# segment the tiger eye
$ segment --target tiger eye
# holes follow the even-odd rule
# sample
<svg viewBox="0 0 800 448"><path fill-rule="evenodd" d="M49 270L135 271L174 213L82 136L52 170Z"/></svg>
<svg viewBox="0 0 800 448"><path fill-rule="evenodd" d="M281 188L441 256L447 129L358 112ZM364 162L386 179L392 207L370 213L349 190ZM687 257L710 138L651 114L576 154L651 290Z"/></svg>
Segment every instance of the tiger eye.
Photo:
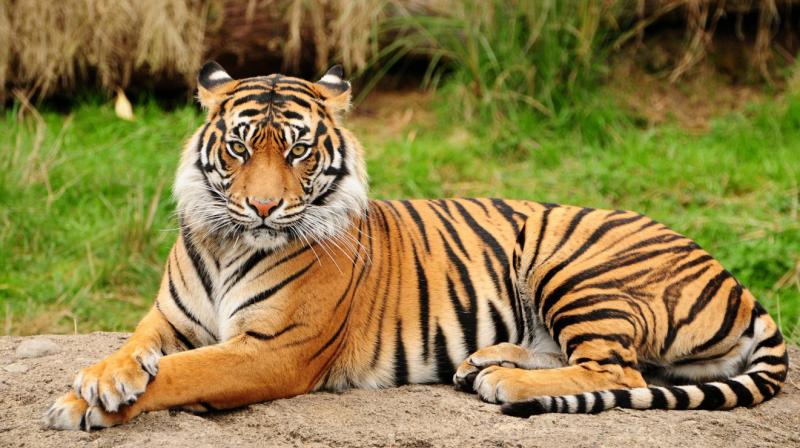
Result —
<svg viewBox="0 0 800 448"><path fill-rule="evenodd" d="M300 145L296 145L298 146L294 146L291 150L291 154L296 157L299 157L305 154L308 148L304 146Z"/></svg>
<svg viewBox="0 0 800 448"><path fill-rule="evenodd" d="M236 142L231 145L232 150L237 154L243 154L247 151L245 145L241 143L237 142Z"/></svg>

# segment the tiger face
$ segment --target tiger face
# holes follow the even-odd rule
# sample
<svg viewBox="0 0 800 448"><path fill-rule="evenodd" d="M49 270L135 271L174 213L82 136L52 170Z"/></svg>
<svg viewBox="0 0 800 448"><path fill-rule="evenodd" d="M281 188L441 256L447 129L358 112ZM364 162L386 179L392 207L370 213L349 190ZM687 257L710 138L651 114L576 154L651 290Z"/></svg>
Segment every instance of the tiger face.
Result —
<svg viewBox="0 0 800 448"><path fill-rule="evenodd" d="M211 62L202 67L198 81L198 98L208 112L207 121L195 134L184 151L174 190L182 226L194 234L213 235L224 240L233 238L257 249L274 249L298 238L306 242L330 238L344 230L352 218L365 211L367 198L366 176L360 146L348 131L338 126L338 115L350 105L350 84L343 80L341 66L332 67L317 83L277 74L234 81L218 64Z"/></svg>

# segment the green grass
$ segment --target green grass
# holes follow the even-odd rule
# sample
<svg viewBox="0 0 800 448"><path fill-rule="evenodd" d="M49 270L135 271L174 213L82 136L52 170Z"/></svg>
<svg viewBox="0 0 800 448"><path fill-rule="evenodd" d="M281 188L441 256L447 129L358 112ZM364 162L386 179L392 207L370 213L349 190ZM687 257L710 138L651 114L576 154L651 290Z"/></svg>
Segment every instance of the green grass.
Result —
<svg viewBox="0 0 800 448"><path fill-rule="evenodd" d="M632 209L648 215L691 237L720 259L779 318L785 333L798 342L800 313L800 219L800 97L773 100L716 120L708 134L692 135L672 125L641 130L620 117L617 111L599 109L582 119L582 126L571 128L566 118L560 126L524 124L531 134L514 136L524 150L497 151L475 127L456 124L443 103L437 106L438 119L412 125L405 133L385 140L369 132L381 123L358 122L355 130L365 144L374 197L500 196L599 207ZM150 304L158 286L163 261L176 235L169 189L183 142L202 120L202 114L189 105L168 112L151 103L136 106L137 122L130 123L116 119L109 104L89 101L66 115L46 111L40 120L30 115L20 122L10 110L0 124L0 312L7 334L131 329Z"/></svg>

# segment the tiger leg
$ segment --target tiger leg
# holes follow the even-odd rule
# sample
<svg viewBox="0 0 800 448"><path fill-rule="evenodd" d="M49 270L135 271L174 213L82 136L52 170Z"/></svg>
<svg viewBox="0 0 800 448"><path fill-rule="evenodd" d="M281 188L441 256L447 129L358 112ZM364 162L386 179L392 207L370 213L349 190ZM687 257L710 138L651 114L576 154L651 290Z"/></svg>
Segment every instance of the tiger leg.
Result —
<svg viewBox="0 0 800 448"><path fill-rule="evenodd" d="M634 320L625 318L623 311L618 310L615 318L568 326L562 329L559 335L559 340L568 358L569 366L560 368L541 370L529 370L499 366L490 366L478 373L474 383L474 389L483 400L494 403L504 403L522 401L545 395L565 395L591 391L640 387L647 385L640 372L636 370L637 356L634 347L635 328L628 323Z"/></svg>
<svg viewBox="0 0 800 448"><path fill-rule="evenodd" d="M157 308L153 307L149 313L142 319L134 333L119 350L92 366L82 369L77 375L73 384L74 391L59 398L46 413L44 421L48 427L60 429L73 429L80 424L83 412L91 406L101 406L111 412L117 411L122 405L135 401L145 390L149 382L158 372L159 361L164 351L173 351L179 344L170 333L170 324Z"/></svg>
<svg viewBox="0 0 800 448"><path fill-rule="evenodd" d="M135 402L120 407L117 412L109 412L101 406L83 406L75 400L65 400L70 407L65 412L64 420L80 422L83 418L82 426L73 426L68 429L86 429L110 427L124 423L144 412L182 407L196 411L205 410L228 409L273 399L295 396L312 390L324 368L325 360L318 358L312 363L307 363L301 348L297 346L278 345L273 341L277 336L267 335L253 336L244 334L222 343L168 355L161 358L158 368L158 373Z"/></svg>
<svg viewBox="0 0 800 448"><path fill-rule="evenodd" d="M563 367L565 363L563 356L559 353L547 353L534 351L518 345L506 342L480 349L471 355L461 363L453 377L455 388L462 391L473 392L473 384L479 372L490 366L499 366L512 368L533 369L545 369Z"/></svg>

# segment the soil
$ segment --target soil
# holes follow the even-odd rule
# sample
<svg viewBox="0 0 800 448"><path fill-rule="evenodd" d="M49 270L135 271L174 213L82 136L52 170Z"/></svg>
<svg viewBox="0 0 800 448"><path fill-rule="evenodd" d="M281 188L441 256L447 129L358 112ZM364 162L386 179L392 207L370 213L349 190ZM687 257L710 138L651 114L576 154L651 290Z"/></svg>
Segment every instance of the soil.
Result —
<svg viewBox="0 0 800 448"><path fill-rule="evenodd" d="M481 402L475 396L457 392L447 385L426 386L415 385L377 391L351 390L340 394L317 393L255 405L234 411L197 415L184 412L164 411L142 415L127 425L88 433L47 430L42 427L41 416L56 397L67 391L77 369L95 362L121 345L128 335L120 333L94 333L89 335L48 337L62 348L60 352L33 358L19 358L15 350L26 337L0 337L0 447L86 446L101 447L185 446L189 447L222 446L355 446L461 447L466 446L726 446L800 446L800 366L795 361L786 388L773 400L751 409L740 408L730 411L647 411L613 410L597 415L545 415L522 419L500 415L497 406ZM794 360L800 359L800 350L792 348L790 354Z"/></svg>

